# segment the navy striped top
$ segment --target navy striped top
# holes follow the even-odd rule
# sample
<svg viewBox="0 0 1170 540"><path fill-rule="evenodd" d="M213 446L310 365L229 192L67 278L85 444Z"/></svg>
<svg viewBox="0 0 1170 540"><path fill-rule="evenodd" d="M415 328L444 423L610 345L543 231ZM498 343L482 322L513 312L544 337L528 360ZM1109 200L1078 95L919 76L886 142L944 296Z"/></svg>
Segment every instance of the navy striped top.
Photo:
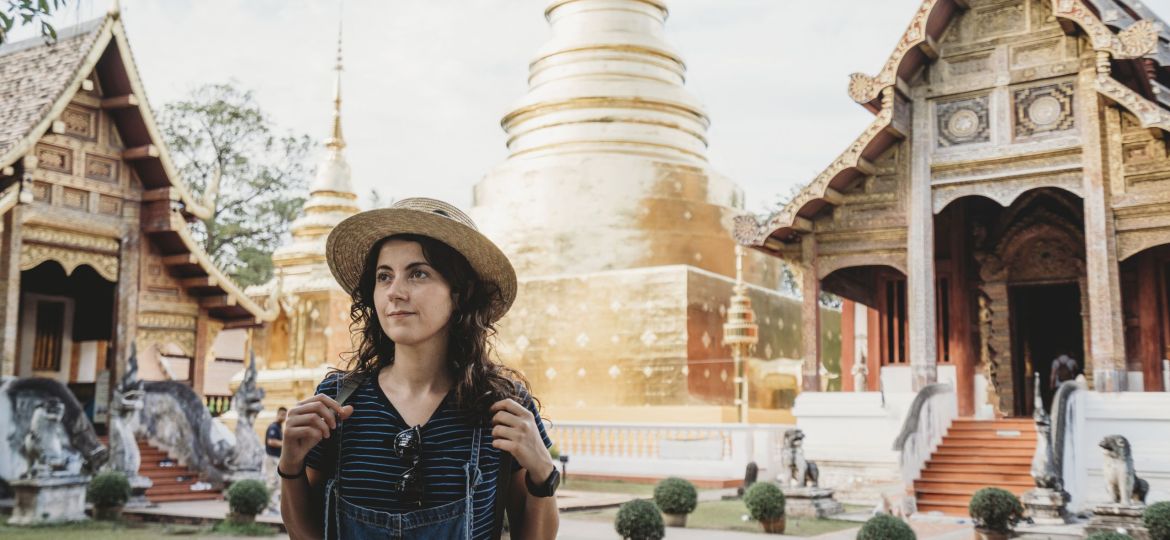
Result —
<svg viewBox="0 0 1170 540"><path fill-rule="evenodd" d="M351 503L374 510L395 513L411 512L421 507L399 501L394 486L411 463L394 455L391 442L396 434L409 427L380 388L375 377L369 377L354 392L347 402L355 409L342 428L341 469L341 496ZM453 393L449 393L422 428L421 472L426 487L421 508L431 508L462 499L466 494L464 466L470 459L474 422L455 411L452 403ZM483 477L474 492L473 516L473 539L490 538L499 464L501 452L492 446L491 430L484 427L481 437L479 469ZM307 466L324 471L332 471L336 464L336 436L323 440L310 451L306 458ZM317 392L335 398L339 391L338 375L334 373L326 377L317 387ZM543 442L548 448L552 445L533 403L529 399L528 408L533 412Z"/></svg>

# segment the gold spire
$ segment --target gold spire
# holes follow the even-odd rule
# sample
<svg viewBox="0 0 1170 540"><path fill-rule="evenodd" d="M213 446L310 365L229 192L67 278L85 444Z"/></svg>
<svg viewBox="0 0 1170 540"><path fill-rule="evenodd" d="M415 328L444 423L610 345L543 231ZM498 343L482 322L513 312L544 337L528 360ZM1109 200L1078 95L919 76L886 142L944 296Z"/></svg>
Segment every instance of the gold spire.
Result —
<svg viewBox="0 0 1170 540"><path fill-rule="evenodd" d="M341 77L343 69L342 56L342 21L339 16L339 24L337 50L336 62L334 70L336 71L332 133L330 139L326 142L326 146L332 149L340 149L346 146L342 132L341 121L341 106L342 102L341 93Z"/></svg>

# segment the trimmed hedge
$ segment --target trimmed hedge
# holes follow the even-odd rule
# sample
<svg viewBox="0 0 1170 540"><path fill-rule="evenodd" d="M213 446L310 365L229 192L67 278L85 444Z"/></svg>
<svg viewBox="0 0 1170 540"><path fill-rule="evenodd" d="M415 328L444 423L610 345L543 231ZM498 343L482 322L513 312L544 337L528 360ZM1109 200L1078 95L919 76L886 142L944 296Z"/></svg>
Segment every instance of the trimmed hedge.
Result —
<svg viewBox="0 0 1170 540"><path fill-rule="evenodd" d="M1022 517L1024 509L1018 498L1012 493L1000 488L987 487L981 489L974 494L969 504L969 513L976 526L985 530L1003 533L1010 532Z"/></svg>
<svg viewBox="0 0 1170 540"><path fill-rule="evenodd" d="M694 511L697 505L697 491L693 483L681 478L672 477L662 480L655 488L653 497L655 503L662 512L670 514L688 514Z"/></svg>
<svg viewBox="0 0 1170 540"><path fill-rule="evenodd" d="M1143 522L1149 533L1152 540L1170 540L1170 501L1163 501L1151 505L1147 507L1143 514Z"/></svg>
<svg viewBox="0 0 1170 540"><path fill-rule="evenodd" d="M641 499L636 499L620 505L615 521L615 531L625 540L661 540L665 534L665 524L657 506L652 501Z"/></svg>
<svg viewBox="0 0 1170 540"><path fill-rule="evenodd" d="M758 521L774 520L785 516L785 498L779 487L770 482L758 482L749 487L744 496L744 502L748 509L752 518Z"/></svg>
<svg viewBox="0 0 1170 540"><path fill-rule="evenodd" d="M878 514L866 521L856 537L857 540L916 540L916 535L909 525L898 518L887 514Z"/></svg>
<svg viewBox="0 0 1170 540"><path fill-rule="evenodd" d="M124 505L131 498L131 487L125 474L119 471L107 470L99 473L90 480L87 489L87 500L97 508L112 508Z"/></svg>
<svg viewBox="0 0 1170 540"><path fill-rule="evenodd" d="M268 506L270 496L266 485L258 480L248 479L234 482L227 491L227 498L230 510L237 514L254 516L264 511Z"/></svg>

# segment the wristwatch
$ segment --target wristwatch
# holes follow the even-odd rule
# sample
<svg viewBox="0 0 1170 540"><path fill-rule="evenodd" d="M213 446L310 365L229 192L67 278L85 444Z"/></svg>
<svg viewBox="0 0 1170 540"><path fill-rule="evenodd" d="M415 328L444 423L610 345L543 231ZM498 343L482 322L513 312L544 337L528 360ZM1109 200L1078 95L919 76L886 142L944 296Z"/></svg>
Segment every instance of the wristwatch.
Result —
<svg viewBox="0 0 1170 540"><path fill-rule="evenodd" d="M530 475L526 472L525 479L529 494L536 497L550 497L554 496L560 482L560 473L554 465L547 479L539 484L534 483Z"/></svg>

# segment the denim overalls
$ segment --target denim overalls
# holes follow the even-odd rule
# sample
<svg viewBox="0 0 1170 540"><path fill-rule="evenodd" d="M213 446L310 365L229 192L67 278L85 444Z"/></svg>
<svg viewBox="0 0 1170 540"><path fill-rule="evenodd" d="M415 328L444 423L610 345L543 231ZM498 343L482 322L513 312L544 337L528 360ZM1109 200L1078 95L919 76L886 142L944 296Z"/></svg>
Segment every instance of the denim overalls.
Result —
<svg viewBox="0 0 1170 540"><path fill-rule="evenodd" d="M337 538L347 540L391 539L434 540L472 540L474 490L481 480L479 461L482 428L476 427L473 434L470 461L464 465L466 486L466 495L464 499L445 504L437 507L396 514L365 508L349 502L341 497L340 482L342 429L340 423L337 432L337 462L333 478L326 483L325 539ZM331 525L336 527L336 531L329 530Z"/></svg>

